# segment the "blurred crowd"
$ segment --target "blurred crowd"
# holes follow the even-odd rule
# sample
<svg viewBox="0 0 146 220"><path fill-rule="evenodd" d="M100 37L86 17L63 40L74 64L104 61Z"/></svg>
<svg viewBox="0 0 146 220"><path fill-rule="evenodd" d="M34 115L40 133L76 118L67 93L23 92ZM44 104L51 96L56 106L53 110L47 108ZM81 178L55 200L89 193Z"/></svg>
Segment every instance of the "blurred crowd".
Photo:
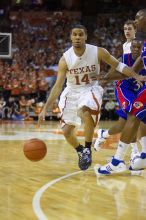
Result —
<svg viewBox="0 0 146 220"><path fill-rule="evenodd" d="M55 82L58 68L58 62L63 52L67 50L71 46L70 37L70 30L73 25L77 23L83 23L81 13L65 11L63 12L52 12L52 13L37 11L36 13L20 11L10 13L10 26L12 34L12 59L0 59L0 117L5 119L26 120L33 120L29 112L33 112L32 116L39 114L44 103L51 89ZM119 57L122 53L122 45L124 41L123 36L123 23L133 15L128 13L124 16L120 14L98 14L95 23L90 24L89 31L88 43L104 47L112 54L116 57ZM49 111L50 116L55 115L59 118L59 110L57 105L58 99L56 101ZM101 72L106 73L109 67L102 63L101 68ZM113 95L105 92L104 99L108 101ZM114 110L117 108L115 103ZM107 116L111 119L113 117ZM107 85L111 87L111 84Z"/></svg>

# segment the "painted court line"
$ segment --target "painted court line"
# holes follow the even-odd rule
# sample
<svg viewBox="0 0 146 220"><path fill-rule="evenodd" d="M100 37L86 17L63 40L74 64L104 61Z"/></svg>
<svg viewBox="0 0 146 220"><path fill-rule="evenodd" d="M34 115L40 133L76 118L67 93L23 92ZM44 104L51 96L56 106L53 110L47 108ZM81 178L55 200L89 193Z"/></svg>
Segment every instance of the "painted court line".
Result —
<svg viewBox="0 0 146 220"><path fill-rule="evenodd" d="M50 187L56 183L62 180L75 175L79 174L80 173L84 171L76 171L78 172L71 173L58 178L53 180L50 182L49 182L41 187L35 194L32 201L33 211L34 209L35 214L39 220L47 220L49 219L44 213L41 208L40 201L41 198L44 192Z"/></svg>

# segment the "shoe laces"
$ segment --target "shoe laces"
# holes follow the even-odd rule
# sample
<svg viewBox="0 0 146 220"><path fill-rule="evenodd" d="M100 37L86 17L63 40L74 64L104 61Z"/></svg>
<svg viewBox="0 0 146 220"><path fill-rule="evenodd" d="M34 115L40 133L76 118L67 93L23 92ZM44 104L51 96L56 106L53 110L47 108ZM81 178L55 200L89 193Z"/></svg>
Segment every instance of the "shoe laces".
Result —
<svg viewBox="0 0 146 220"><path fill-rule="evenodd" d="M83 153L88 155L91 154L91 150L88 148L84 148Z"/></svg>
<svg viewBox="0 0 146 220"><path fill-rule="evenodd" d="M91 150L89 148L85 148L83 151L83 155L82 156L84 159L85 161L86 159L87 163L91 161Z"/></svg>
<svg viewBox="0 0 146 220"><path fill-rule="evenodd" d="M82 155L83 153L82 152L78 152L79 161L83 160L82 159Z"/></svg>

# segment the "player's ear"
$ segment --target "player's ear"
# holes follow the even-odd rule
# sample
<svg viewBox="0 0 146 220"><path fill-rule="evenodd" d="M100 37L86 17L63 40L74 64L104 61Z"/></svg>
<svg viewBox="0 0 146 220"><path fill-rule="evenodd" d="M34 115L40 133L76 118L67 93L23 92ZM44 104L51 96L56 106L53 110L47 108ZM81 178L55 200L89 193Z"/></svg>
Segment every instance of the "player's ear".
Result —
<svg viewBox="0 0 146 220"><path fill-rule="evenodd" d="M70 34L70 38L72 42L72 40L73 36L71 31Z"/></svg>
<svg viewBox="0 0 146 220"><path fill-rule="evenodd" d="M72 35L70 35L70 38L72 42Z"/></svg>

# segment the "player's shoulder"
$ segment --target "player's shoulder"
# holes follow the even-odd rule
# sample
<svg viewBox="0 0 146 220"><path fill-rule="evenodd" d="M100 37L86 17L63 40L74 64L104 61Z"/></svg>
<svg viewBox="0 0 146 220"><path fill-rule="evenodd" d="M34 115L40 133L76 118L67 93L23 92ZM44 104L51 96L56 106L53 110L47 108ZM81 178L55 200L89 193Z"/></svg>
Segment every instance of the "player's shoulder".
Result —
<svg viewBox="0 0 146 220"><path fill-rule="evenodd" d="M97 46L95 45L90 44L86 44L86 48L97 48Z"/></svg>
<svg viewBox="0 0 146 220"><path fill-rule="evenodd" d="M65 55L73 52L73 46L72 46L64 52L63 55Z"/></svg>
<svg viewBox="0 0 146 220"><path fill-rule="evenodd" d="M58 72L61 71L66 72L68 68L67 69L67 64L64 56L62 56L59 61L58 66Z"/></svg>
<svg viewBox="0 0 146 220"><path fill-rule="evenodd" d="M66 65L66 61L64 56L62 56L59 61L59 65Z"/></svg>
<svg viewBox="0 0 146 220"><path fill-rule="evenodd" d="M87 53L90 58L91 55L97 57L98 53L98 47L94 45L90 44L86 44L86 55Z"/></svg>
<svg viewBox="0 0 146 220"><path fill-rule="evenodd" d="M127 41L123 43L123 46L131 45L131 42L133 41Z"/></svg>
<svg viewBox="0 0 146 220"><path fill-rule="evenodd" d="M127 41L123 43L123 45L124 47L127 43Z"/></svg>
<svg viewBox="0 0 146 220"><path fill-rule="evenodd" d="M89 50L93 51L97 51L97 49L98 47L94 45L90 44L86 44L86 50L89 51Z"/></svg>
<svg viewBox="0 0 146 220"><path fill-rule="evenodd" d="M105 53L109 51L107 49L102 47L98 47L99 54L100 53Z"/></svg>
<svg viewBox="0 0 146 220"><path fill-rule="evenodd" d="M131 45L131 41L129 42L126 41L123 45L123 53L130 53L131 51L131 47L130 49Z"/></svg>

